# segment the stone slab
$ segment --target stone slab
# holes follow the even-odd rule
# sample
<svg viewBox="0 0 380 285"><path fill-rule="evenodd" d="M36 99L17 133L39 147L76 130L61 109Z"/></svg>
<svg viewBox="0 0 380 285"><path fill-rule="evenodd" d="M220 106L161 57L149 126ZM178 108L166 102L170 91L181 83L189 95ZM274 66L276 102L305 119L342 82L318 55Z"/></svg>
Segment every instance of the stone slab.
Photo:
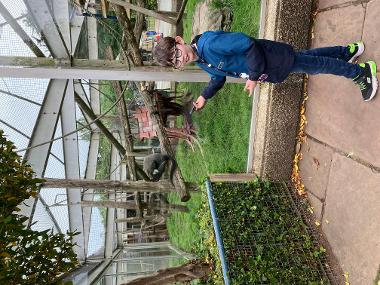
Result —
<svg viewBox="0 0 380 285"><path fill-rule="evenodd" d="M380 66L380 33L378 32L380 25L380 0L372 0L367 4L366 8L366 12L362 39L365 43L366 49L362 56L360 57L360 61L375 60L378 66L378 71Z"/></svg>
<svg viewBox="0 0 380 285"><path fill-rule="evenodd" d="M380 166L380 152L379 148L380 134L379 122L380 108L380 97L376 97L370 102L364 102L357 86L345 78L331 75L319 75L315 76L310 76L308 84L309 99L306 104L306 116L308 123L306 127L306 132L313 137L333 147L355 156L359 157L365 161L375 166Z"/></svg>
<svg viewBox="0 0 380 285"><path fill-rule="evenodd" d="M333 152L331 148L310 139L308 139L302 146L301 151L302 155L302 159L299 164L300 174L302 180L305 186L307 191L310 192L321 200L325 200L325 193L328 182Z"/></svg>
<svg viewBox="0 0 380 285"><path fill-rule="evenodd" d="M361 40L365 14L365 8L360 5L356 6L350 6L343 8L334 9L322 12L317 15L315 24L314 25L314 38L312 43L312 47L318 47L340 45L346 45L351 42Z"/></svg>
<svg viewBox="0 0 380 285"><path fill-rule="evenodd" d="M352 0L319 0L318 3L318 9L324 9L332 7L339 5L343 5L343 4L352 2Z"/></svg>
<svg viewBox="0 0 380 285"><path fill-rule="evenodd" d="M380 224L379 220L380 206L380 174L375 174L368 168L344 156L335 153L331 166L331 172L326 199L324 218L330 222L327 224L323 222L322 227L344 272L348 272L350 284L372 284L376 276L380 260Z"/></svg>

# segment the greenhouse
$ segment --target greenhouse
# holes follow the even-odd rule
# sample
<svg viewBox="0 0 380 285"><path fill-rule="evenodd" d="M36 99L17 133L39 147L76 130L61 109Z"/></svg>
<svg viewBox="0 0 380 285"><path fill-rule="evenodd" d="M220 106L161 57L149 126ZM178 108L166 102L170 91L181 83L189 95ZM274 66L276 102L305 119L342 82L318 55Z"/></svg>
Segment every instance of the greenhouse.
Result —
<svg viewBox="0 0 380 285"><path fill-rule="evenodd" d="M293 284L379 284L380 247L377 238L380 231L378 217L380 197L378 192L380 165L378 146L380 135L375 124L378 114L376 61L379 57L376 30L380 0L347 1L235 0L0 0L0 284L147 285L182 284L204 285ZM305 68L301 61L310 54L335 64L370 72L370 82L358 82L366 76L364 71L352 83L335 72L321 72ZM339 50L351 55L350 60L328 52ZM369 83L372 89L365 95Z"/></svg>

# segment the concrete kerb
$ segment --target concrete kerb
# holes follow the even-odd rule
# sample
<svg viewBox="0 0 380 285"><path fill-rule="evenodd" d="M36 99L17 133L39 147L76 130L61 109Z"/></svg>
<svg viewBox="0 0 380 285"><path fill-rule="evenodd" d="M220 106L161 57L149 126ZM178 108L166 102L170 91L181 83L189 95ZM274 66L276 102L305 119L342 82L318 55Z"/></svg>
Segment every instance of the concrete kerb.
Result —
<svg viewBox="0 0 380 285"><path fill-rule="evenodd" d="M261 87L256 117L256 128L253 146L253 172L261 177L265 177L275 180L289 181L291 174L297 133L298 129L300 105L302 100L303 92L303 76L293 74L284 82L280 84L262 84ZM291 44L297 49L303 49L308 46L313 0L301 0L297 1L289 0L266 0L266 20L264 30L264 38L273 40L286 42Z"/></svg>

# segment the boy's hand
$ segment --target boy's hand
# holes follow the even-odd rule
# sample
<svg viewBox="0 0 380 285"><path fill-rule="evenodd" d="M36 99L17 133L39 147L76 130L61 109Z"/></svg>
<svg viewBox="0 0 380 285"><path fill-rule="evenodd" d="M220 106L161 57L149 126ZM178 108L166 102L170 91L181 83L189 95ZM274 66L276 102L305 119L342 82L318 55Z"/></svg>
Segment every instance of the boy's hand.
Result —
<svg viewBox="0 0 380 285"><path fill-rule="evenodd" d="M193 106L194 106L196 111L197 111L203 108L206 102L206 100L203 96L199 96L195 102L193 102Z"/></svg>
<svg viewBox="0 0 380 285"><path fill-rule="evenodd" d="M246 82L244 89L245 92L246 90L249 94L249 98L250 97L252 96L254 92L254 88L256 87L257 83L257 81L252 81L248 79Z"/></svg>

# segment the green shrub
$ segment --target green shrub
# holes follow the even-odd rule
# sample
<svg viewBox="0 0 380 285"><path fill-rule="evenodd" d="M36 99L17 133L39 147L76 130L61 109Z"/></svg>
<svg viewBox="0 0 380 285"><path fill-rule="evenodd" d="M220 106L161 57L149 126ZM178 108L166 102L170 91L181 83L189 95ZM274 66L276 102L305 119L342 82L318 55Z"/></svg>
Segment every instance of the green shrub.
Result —
<svg viewBox="0 0 380 285"><path fill-rule="evenodd" d="M242 184L238 183L213 184L213 194L228 266L228 271L232 284L330 284L321 265L325 249L314 242L308 231L302 219L297 213L295 206L286 189L280 185L258 180L253 181L255 182ZM210 241L214 242L210 232L211 223L209 214L205 211L200 219L204 236L209 236L204 246L211 249L203 252L214 260L219 260L215 245L210 247ZM208 284L219 284L221 277L219 261L217 261L216 272L210 279ZM219 281L214 281L215 277Z"/></svg>
<svg viewBox="0 0 380 285"><path fill-rule="evenodd" d="M59 284L59 278L62 274L75 268L77 264L77 257L73 250L74 243L72 243L72 239L75 233L61 234L55 234L48 230L40 232L34 231L26 227L27 217L20 215L18 205L22 203L24 200L37 195L38 185L42 180L36 178L31 167L21 160L15 151L13 143L6 139L2 130L0 130L0 284Z"/></svg>

